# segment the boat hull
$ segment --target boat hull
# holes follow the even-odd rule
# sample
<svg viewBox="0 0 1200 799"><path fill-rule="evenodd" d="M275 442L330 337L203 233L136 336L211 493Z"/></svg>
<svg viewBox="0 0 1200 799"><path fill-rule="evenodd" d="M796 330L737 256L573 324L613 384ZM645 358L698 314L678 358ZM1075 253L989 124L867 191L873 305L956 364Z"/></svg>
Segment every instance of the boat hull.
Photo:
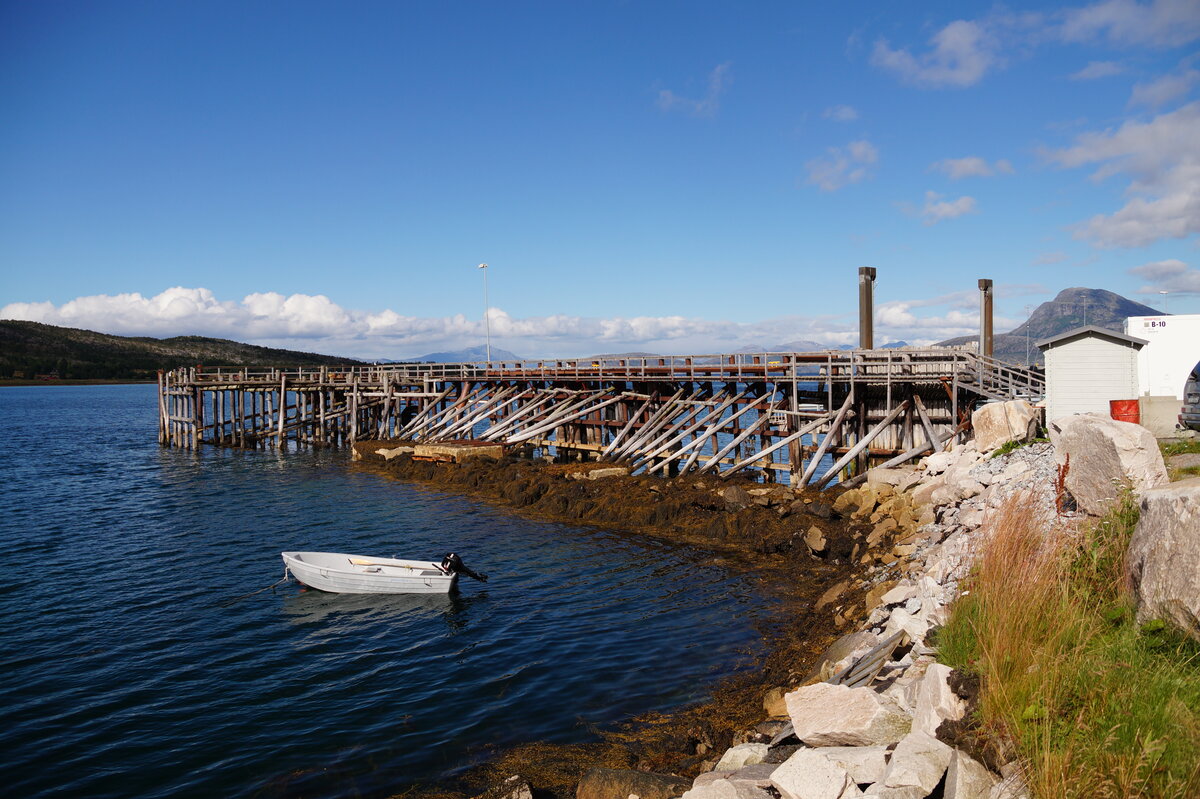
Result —
<svg viewBox="0 0 1200 799"><path fill-rule="evenodd" d="M318 590L334 593L363 594L446 594L456 586L457 574L445 574L434 563L334 553L306 552L283 552L282 557L290 573L302 584Z"/></svg>

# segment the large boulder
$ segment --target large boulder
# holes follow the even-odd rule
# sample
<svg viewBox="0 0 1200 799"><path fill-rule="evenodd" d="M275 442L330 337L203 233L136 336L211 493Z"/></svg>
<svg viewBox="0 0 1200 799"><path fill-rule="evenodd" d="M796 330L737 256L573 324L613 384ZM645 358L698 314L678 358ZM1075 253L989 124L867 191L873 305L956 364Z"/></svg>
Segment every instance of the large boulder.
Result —
<svg viewBox="0 0 1200 799"><path fill-rule="evenodd" d="M1200 477L1148 490L1142 495L1140 519L1130 542L1127 559L1130 583L1137 598L1139 620L1158 618L1170 620L1200 641Z"/></svg>
<svg viewBox="0 0 1200 799"><path fill-rule="evenodd" d="M953 750L944 743L923 732L914 731L898 743L892 754L880 787L895 789L916 788L919 796L928 796L941 781L951 761Z"/></svg>
<svg viewBox="0 0 1200 799"><path fill-rule="evenodd" d="M825 683L817 683L796 690L785 695L785 702L797 736L803 743L813 747L886 745L900 740L911 731L912 720L892 698L878 693L868 687L853 688Z"/></svg>
<svg viewBox="0 0 1200 799"><path fill-rule="evenodd" d="M848 799L863 795L847 771L834 761L824 756L821 749L799 749L772 774L771 783L783 799Z"/></svg>
<svg viewBox="0 0 1200 799"><path fill-rule="evenodd" d="M990 403L979 408L972 415L972 428L979 453L989 452L1010 441L1029 441L1036 435L1036 426L1037 411L1025 400L1012 400L1005 402Z"/></svg>
<svg viewBox="0 0 1200 799"><path fill-rule="evenodd" d="M602 768L593 768L584 775L577 786L576 799L627 799L630 794L635 794L642 799L670 799L681 796L691 787L690 781L676 776L629 770L622 770Z"/></svg>
<svg viewBox="0 0 1200 799"><path fill-rule="evenodd" d="M1102 515L1110 509L1124 490L1131 489L1138 494L1168 482L1168 475L1154 436L1142 426L1091 414L1083 414L1058 418L1050 423L1049 432L1059 467L1069 464L1064 486L1082 510L1092 515Z"/></svg>
<svg viewBox="0 0 1200 799"><path fill-rule="evenodd" d="M965 703L950 689L948 679L952 670L944 664L932 663L916 687L913 717L913 729L935 737L937 729L943 721L949 720L954 721L961 719L965 711Z"/></svg>

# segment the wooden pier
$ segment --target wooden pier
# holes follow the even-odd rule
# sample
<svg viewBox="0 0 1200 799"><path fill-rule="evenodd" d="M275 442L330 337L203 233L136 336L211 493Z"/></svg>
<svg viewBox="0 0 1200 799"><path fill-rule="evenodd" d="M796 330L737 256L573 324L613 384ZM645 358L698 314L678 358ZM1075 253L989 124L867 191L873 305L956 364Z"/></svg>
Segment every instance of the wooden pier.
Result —
<svg viewBox="0 0 1200 799"><path fill-rule="evenodd" d="M502 444L507 452L567 459L614 461L653 474L707 473L724 478L745 473L764 480L820 487L883 462L897 464L950 444L969 432L971 410L983 402L1016 398L1039 399L1045 392L1041 375L962 349L903 349L520 361L283 369L185 368L159 374L159 441L167 446L296 447L345 446L364 439L427 443L466 440Z"/></svg>

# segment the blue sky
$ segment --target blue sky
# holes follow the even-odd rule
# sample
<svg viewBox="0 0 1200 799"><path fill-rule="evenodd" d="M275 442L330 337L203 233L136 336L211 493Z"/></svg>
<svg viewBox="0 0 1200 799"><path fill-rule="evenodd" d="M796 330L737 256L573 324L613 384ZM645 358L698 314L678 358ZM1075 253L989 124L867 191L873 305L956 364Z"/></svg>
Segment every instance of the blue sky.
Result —
<svg viewBox="0 0 1200 799"><path fill-rule="evenodd" d="M1102 0L1075 4L583 2L579 3L5 2L0 6L0 315L124 334L201 334L369 358L395 358L483 343L483 261L488 263L492 343L525 355L579 355L618 351L701 352L811 340L834 345L856 341L858 266L877 267L877 340L934 341L977 329L977 277L996 281L999 331L1020 323L1027 309L1071 285L1105 288L1161 308L1200 313L1200 15L1199 0Z"/></svg>

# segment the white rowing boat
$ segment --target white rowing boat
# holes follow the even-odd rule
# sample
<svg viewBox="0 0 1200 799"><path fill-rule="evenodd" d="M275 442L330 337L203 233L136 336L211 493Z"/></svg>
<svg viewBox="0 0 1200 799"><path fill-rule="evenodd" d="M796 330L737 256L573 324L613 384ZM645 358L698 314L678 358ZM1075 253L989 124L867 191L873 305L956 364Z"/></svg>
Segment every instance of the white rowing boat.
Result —
<svg viewBox="0 0 1200 799"><path fill-rule="evenodd" d="M486 582L486 575L478 575L466 568L459 557L452 553L447 555L441 564L425 561L406 560L324 552L283 552L282 557L288 571L300 582L312 588L328 592L362 594L376 593L393 594L415 593L440 594L450 592L455 586L460 572Z"/></svg>
<svg viewBox="0 0 1200 799"><path fill-rule="evenodd" d="M457 583L457 574L441 569L438 564L431 562L359 556L340 553L316 552L283 552L282 557L287 568L298 581L312 588L335 593L448 593Z"/></svg>

